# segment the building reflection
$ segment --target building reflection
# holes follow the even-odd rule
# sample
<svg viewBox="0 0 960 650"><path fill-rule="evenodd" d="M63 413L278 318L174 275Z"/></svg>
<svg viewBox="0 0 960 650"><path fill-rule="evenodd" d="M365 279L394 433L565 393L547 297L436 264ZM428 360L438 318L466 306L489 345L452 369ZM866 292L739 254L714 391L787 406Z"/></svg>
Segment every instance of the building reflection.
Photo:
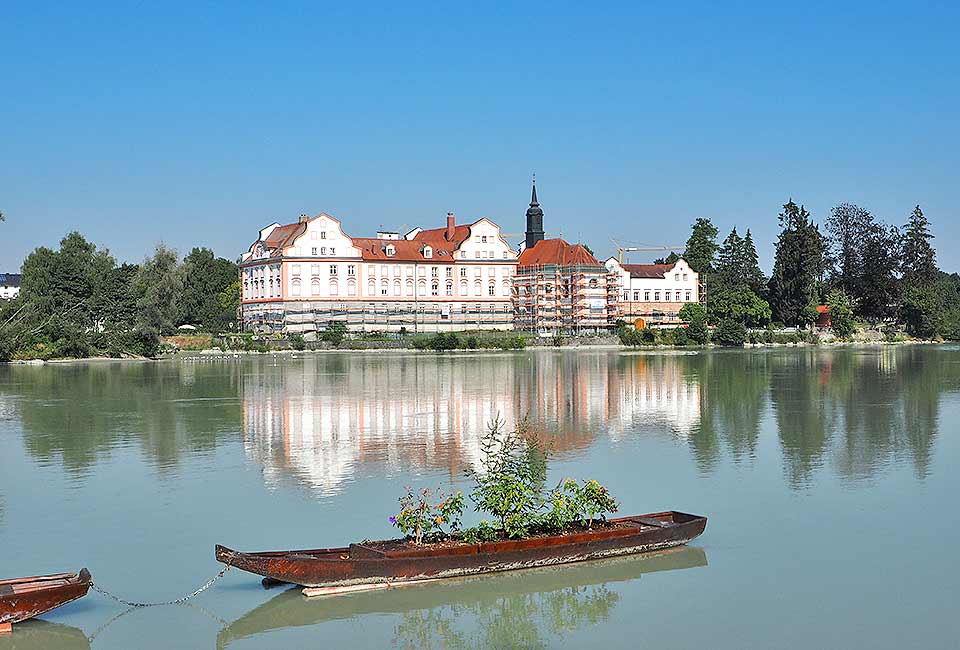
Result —
<svg viewBox="0 0 960 650"><path fill-rule="evenodd" d="M335 494L361 466L375 463L393 470L444 470L454 477L479 464L481 438L491 419L498 414L509 424L527 416L550 453L561 456L588 447L599 433L617 439L639 422L658 422L685 438L700 419L700 390L697 378L663 355L633 355L558 353L537 355L536 363L520 355L479 355L471 357L392 356L310 356L281 366L262 366L244 376L242 391L244 442L248 454L262 465L267 483L274 484L290 478L324 494Z"/></svg>

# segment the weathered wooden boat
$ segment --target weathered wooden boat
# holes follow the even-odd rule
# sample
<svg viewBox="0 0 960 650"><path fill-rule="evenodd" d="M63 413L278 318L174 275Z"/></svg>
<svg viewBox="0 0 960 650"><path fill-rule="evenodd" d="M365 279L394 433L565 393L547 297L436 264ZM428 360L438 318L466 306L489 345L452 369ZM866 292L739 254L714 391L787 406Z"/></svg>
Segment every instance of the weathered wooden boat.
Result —
<svg viewBox="0 0 960 650"><path fill-rule="evenodd" d="M447 579L437 582L421 581L403 589L390 589L374 592L352 593L319 604L313 599L303 597L297 589L287 589L223 628L217 635L217 648L224 649L241 639L280 629L315 625L335 620L352 619L364 615L401 614L447 608L462 611L474 612L498 607L498 603L507 607L515 605L517 610L529 605L531 599L545 610L549 609L552 597L564 597L565 611L570 607L568 594L572 588L579 594L590 595L584 588L636 580L647 574L691 569L707 566L707 555L701 548L686 546L638 555L624 556L577 563L572 565L539 567L526 570ZM562 624L570 622L564 617Z"/></svg>
<svg viewBox="0 0 960 650"><path fill-rule="evenodd" d="M262 576L306 587L344 587L356 585L437 579L575 562L600 558L641 553L683 545L702 534L706 525L706 517L672 511L609 520L609 526L552 536L457 545L432 545L420 548L398 544L392 551L389 544L363 543L337 548L249 553L238 552L220 545L216 545L216 559L220 562Z"/></svg>
<svg viewBox="0 0 960 650"><path fill-rule="evenodd" d="M6 580L0 580L0 631L10 631L10 625L35 617L86 595L92 583L91 573L85 568L78 573L66 573Z"/></svg>

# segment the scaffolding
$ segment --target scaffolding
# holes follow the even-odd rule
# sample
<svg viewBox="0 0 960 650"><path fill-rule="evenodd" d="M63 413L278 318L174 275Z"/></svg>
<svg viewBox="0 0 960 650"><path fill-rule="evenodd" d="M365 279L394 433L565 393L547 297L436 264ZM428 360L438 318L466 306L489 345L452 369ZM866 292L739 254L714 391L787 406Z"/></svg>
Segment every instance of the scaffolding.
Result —
<svg viewBox="0 0 960 650"><path fill-rule="evenodd" d="M546 335L596 333L613 327L618 316L618 303L620 275L608 271L603 265L587 264L558 265L553 264L520 266L513 281L514 329Z"/></svg>

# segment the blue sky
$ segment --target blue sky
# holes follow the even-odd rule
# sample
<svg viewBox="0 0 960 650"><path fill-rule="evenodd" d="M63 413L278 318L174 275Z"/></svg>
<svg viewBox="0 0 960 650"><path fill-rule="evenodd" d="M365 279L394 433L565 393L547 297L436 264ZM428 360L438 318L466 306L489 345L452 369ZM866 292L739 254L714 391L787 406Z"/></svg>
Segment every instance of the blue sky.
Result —
<svg viewBox="0 0 960 650"><path fill-rule="evenodd" d="M26 254L76 228L123 260L139 261L160 240L184 252L203 244L235 258L267 223L325 211L341 219L350 235L370 235L379 227L438 226L450 210L463 222L488 215L508 232L522 232L531 172L536 172L547 233L584 242L602 256L612 253L611 239L667 245L684 243L695 217L709 216L721 230L753 228L765 270L770 271L779 208L789 197L806 204L819 222L837 202L856 202L886 221L902 224L918 202L932 220L941 268L960 271L955 190L960 146L960 57L955 39L959 3L810 2L775 8L774 3L523 3L421 7L406 3L163 3L149 1L117 3L4 2L0 7L0 207L8 216L0 228L4 249L0 270L15 271Z"/></svg>

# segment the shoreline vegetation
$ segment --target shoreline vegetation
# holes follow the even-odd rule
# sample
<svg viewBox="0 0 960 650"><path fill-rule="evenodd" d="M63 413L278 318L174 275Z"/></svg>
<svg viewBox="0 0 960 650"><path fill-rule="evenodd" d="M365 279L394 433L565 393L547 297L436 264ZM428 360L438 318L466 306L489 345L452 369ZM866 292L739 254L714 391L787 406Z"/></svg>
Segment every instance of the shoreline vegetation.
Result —
<svg viewBox="0 0 960 650"><path fill-rule="evenodd" d="M769 278L760 270L756 245L748 228L742 238L735 227L721 243L718 230L708 218L696 218L682 254L674 251L657 263L670 263L682 257L700 277L702 302L663 304L663 309L677 309L678 326L645 327L644 320L607 322L608 332L589 336L558 334L546 337L512 331L483 331L429 334L368 332L350 333L341 321L316 322L309 333L243 333L238 265L197 247L184 257L161 244L140 264L118 264L111 254L73 231L61 240L59 249L39 247L24 260L20 296L0 304L0 361L118 358L165 358L182 351L218 350L224 354L316 349L372 350L401 349L441 352L606 345L630 348L699 348L831 343L835 341L889 342L960 340L960 275L938 270L929 221L918 205L902 227L890 226L856 205L842 203L833 208L820 229L804 206L789 200L778 215L781 231L774 245L774 266Z"/></svg>

